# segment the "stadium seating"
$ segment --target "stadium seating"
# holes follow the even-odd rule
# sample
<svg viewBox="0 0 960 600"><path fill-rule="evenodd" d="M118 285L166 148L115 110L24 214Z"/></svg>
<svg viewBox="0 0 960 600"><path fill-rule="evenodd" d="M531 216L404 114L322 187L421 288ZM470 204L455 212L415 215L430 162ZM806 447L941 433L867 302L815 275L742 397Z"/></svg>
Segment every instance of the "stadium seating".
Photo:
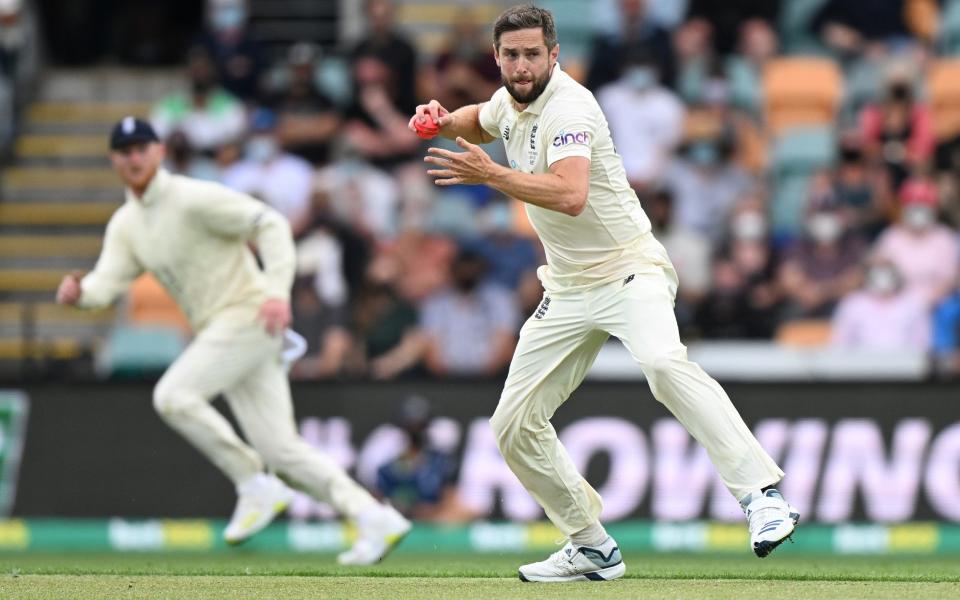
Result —
<svg viewBox="0 0 960 600"><path fill-rule="evenodd" d="M802 225L810 176L817 170L830 166L836 157L836 142L834 130L830 126L794 128L785 131L776 138L771 155L770 174L772 189L772 195L770 204L771 220L775 236L790 236L798 233Z"/></svg>
<svg viewBox="0 0 960 600"><path fill-rule="evenodd" d="M767 125L771 132L778 133L789 127L809 125L825 125L833 123L843 92L842 73L832 60L807 57L803 58L782 58L770 61L765 67L763 76L764 114Z"/></svg>
<svg viewBox="0 0 960 600"><path fill-rule="evenodd" d="M960 59L943 59L933 62L927 76L927 89L933 114L937 137L942 140L960 133Z"/></svg>
<svg viewBox="0 0 960 600"><path fill-rule="evenodd" d="M143 274L133 283L128 294L127 305L127 319L130 325L138 327L156 327L172 329L184 335L188 334L191 328L185 316L173 299L153 276L149 274Z"/></svg>
<svg viewBox="0 0 960 600"><path fill-rule="evenodd" d="M785 346L804 348L810 348L823 347L829 344L831 337L831 324L829 320L811 319L788 321L780 326L775 333L775 343Z"/></svg>

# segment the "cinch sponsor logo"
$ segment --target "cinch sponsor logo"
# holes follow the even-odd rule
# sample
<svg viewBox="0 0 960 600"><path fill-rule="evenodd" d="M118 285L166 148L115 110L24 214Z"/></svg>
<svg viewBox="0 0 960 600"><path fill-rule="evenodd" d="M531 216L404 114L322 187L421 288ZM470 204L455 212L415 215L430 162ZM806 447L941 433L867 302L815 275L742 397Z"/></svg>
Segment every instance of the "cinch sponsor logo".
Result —
<svg viewBox="0 0 960 600"><path fill-rule="evenodd" d="M555 137L552 144L554 147L558 147L569 144L589 144L590 136L589 132L582 131L581 132L570 133L562 132Z"/></svg>

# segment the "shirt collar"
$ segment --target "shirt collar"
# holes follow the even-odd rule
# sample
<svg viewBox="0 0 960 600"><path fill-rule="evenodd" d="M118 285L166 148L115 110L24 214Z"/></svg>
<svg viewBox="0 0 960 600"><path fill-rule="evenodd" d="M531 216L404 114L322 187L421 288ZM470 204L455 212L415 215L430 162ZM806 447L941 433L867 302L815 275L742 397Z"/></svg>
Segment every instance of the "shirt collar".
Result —
<svg viewBox="0 0 960 600"><path fill-rule="evenodd" d="M125 196L127 201L139 201L144 205L149 205L156 201L163 192L167 185L170 179L170 174L164 167L159 167L157 171L147 187L142 197L138 198L136 196L128 186L125 191Z"/></svg>
<svg viewBox="0 0 960 600"><path fill-rule="evenodd" d="M560 84L560 80L569 76L561 70L559 63L556 63L553 70L550 80L544 90L538 98L527 106L521 113L527 113L535 115L540 115L545 105Z"/></svg>

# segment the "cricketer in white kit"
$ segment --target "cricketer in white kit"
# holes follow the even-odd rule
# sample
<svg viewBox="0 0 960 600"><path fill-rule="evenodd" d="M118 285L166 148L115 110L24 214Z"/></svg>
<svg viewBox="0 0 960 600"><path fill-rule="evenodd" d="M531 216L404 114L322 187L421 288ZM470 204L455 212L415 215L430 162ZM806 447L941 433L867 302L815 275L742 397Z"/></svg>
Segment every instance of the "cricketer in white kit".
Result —
<svg viewBox="0 0 960 600"><path fill-rule="evenodd" d="M651 235L651 226L627 180L604 116L591 93L561 70L557 62L559 47L551 13L536 6L517 6L502 13L494 25L494 50L504 85L484 104L465 106L450 114L435 101L419 106L409 125L413 129L432 119L445 137L455 138L463 153L430 147L426 160L437 185L485 184L524 202L529 219L545 248L547 263L537 271L545 291L541 305L523 326L498 407L490 420L500 449L509 466L569 542L545 561L519 567L522 581L600 581L620 577L625 569L619 548L600 523L601 497L576 470L550 422L551 416L581 382L610 334L618 338L640 365L655 397L666 406L705 449L727 487L746 510L754 553L763 558L792 534L799 516L774 487L784 475L748 429L722 388L686 355L673 311L678 278L662 245ZM511 168L495 164L475 143L485 143L502 137Z"/></svg>
<svg viewBox="0 0 960 600"><path fill-rule="evenodd" d="M267 525L288 503L292 492L274 474L356 522L358 533L354 546L339 556L341 564L370 564L381 560L412 525L391 507L378 502L329 457L307 444L297 432L283 354L284 333L291 320L289 298L295 267L295 249L289 225L281 215L260 201L221 185L172 174L161 167L165 151L149 122L127 116L114 127L110 142L112 164L126 186L126 201L109 220L100 256L94 269L81 279L77 274L66 275L57 290L58 303L94 309L111 304L142 272L152 272L182 308L194 329L195 338L155 386L153 404L161 417L231 479L237 489L238 503L223 536L230 543L240 543ZM210 402L223 393L248 441L244 442ZM255 243L265 268L260 269L247 242Z"/></svg>

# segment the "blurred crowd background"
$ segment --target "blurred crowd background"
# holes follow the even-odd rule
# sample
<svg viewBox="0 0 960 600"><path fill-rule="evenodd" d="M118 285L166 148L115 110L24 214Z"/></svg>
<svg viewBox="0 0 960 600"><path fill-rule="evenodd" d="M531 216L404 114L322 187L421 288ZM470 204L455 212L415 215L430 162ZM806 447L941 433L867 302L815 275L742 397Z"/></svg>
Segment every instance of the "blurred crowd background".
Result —
<svg viewBox="0 0 960 600"><path fill-rule="evenodd" d="M679 272L678 319L685 341L756 340L802 347L921 353L943 378L960 374L960 178L960 0L543 0L535 3L553 11L559 28L561 67L592 90L604 111L631 183ZM404 376L495 376L505 371L523 319L535 310L543 294L535 273L545 257L519 203L482 186L437 188L424 173L425 144L405 127L416 105L434 97L449 109L486 100L501 85L491 49L491 21L509 2L420 2L381 0L330 2L211 0L204 2L28 2L0 1L0 106L8 98L3 138L9 150L18 124L16 94L31 89L15 80L43 75L24 50L35 35L53 65L121 64L144 70L177 67L180 85L155 97L148 116L166 142L170 171L221 182L261 199L288 217L297 239L298 266L293 298L296 329L308 339L309 354L292 368L294 378L394 378ZM184 342L189 334L151 282L136 285L128 304L151 309L126 311L110 333L142 324L167 326ZM278 35L269 15L299 12ZM505 157L499 140L484 147L498 161ZM112 11L113 19L90 18L91 11Z"/></svg>

